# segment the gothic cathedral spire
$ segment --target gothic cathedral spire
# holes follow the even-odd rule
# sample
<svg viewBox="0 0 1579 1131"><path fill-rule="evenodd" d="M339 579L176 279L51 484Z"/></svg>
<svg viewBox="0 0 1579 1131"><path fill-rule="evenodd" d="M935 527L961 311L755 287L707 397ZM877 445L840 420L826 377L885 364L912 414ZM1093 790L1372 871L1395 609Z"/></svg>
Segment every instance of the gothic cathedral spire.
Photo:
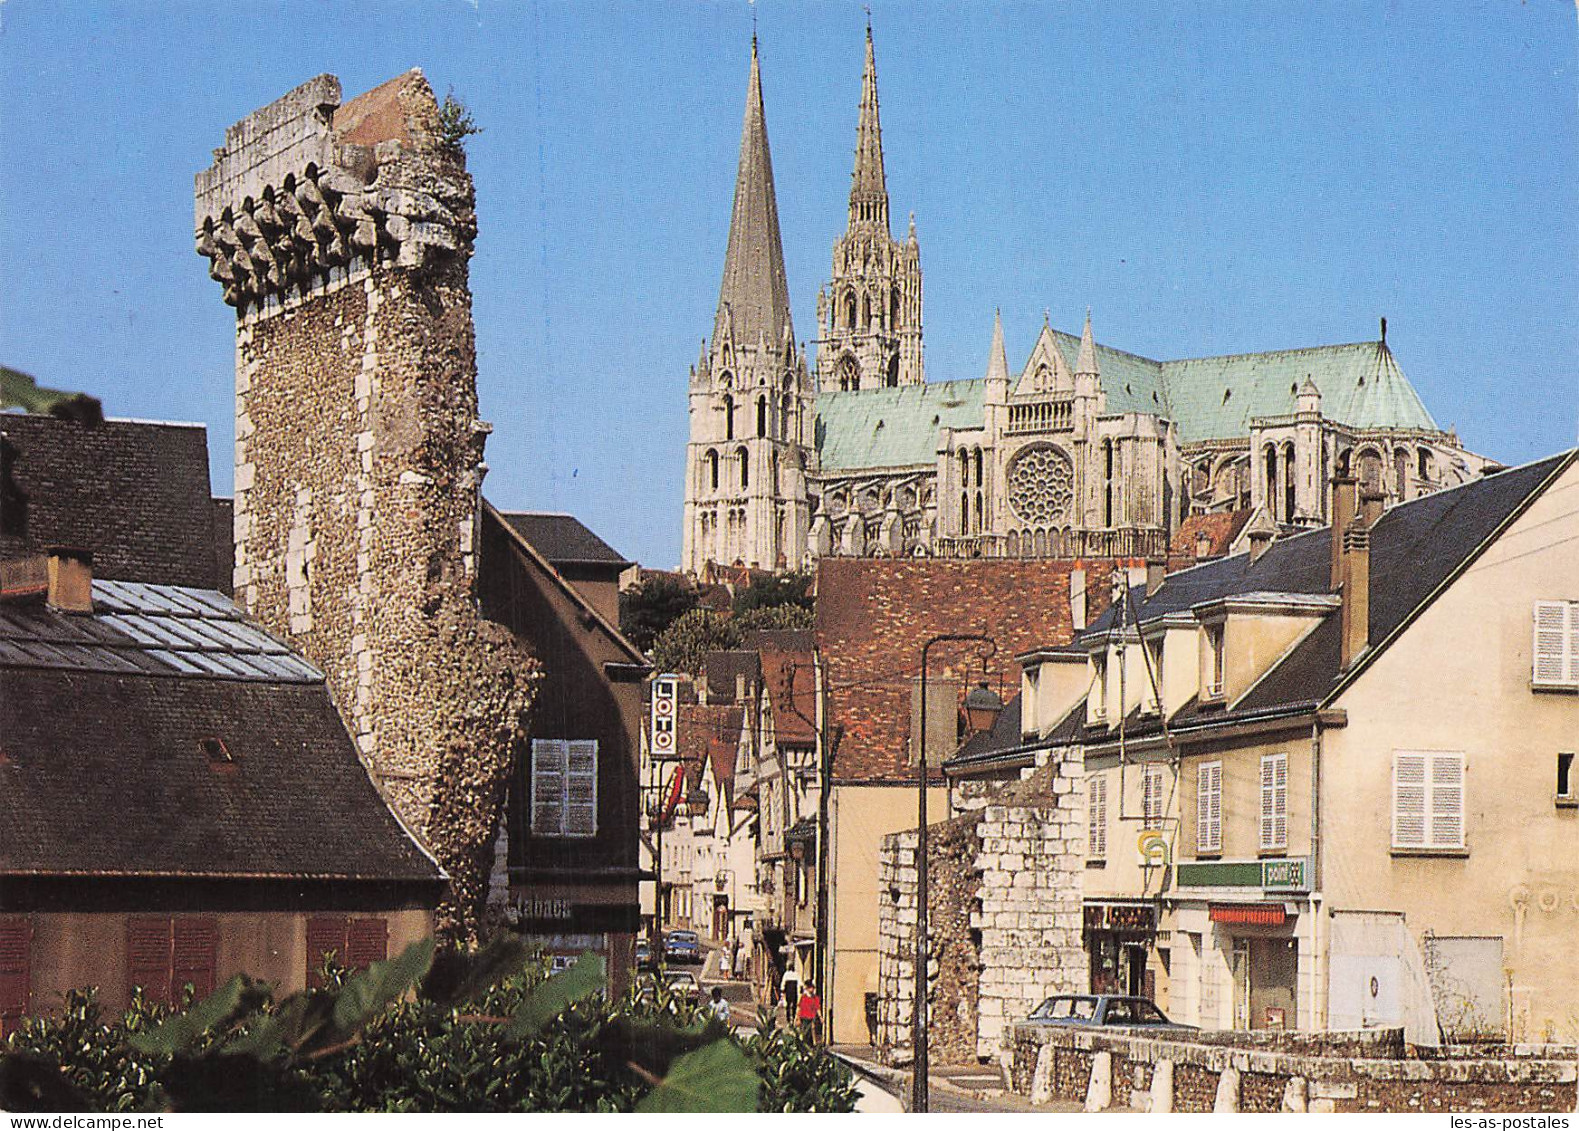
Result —
<svg viewBox="0 0 1579 1131"><path fill-rule="evenodd" d="M874 50L871 28L868 24L866 38L866 49L854 166L849 206L849 226L853 228L860 224L877 225L886 234L889 230L889 205L884 168Z"/></svg>
<svg viewBox="0 0 1579 1131"><path fill-rule="evenodd" d="M804 564L808 524L806 469L815 465L813 389L803 356L794 339L763 100L757 42L753 36L749 79L730 227L713 334L695 368L689 386L690 440L687 451L683 568L701 576L712 566L740 565L765 569L799 568Z"/></svg>
<svg viewBox="0 0 1579 1131"><path fill-rule="evenodd" d="M847 229L834 246L831 280L818 302L818 349L816 367L821 391L852 391L919 384L924 380L922 349L922 276L913 220L906 241L891 237L872 32L868 26Z"/></svg>
<svg viewBox="0 0 1579 1131"><path fill-rule="evenodd" d="M756 342L759 336L777 346L788 329L793 334L772 167L763 102L757 46L753 38L748 91L742 131L732 216L714 331L715 346L728 333L738 342Z"/></svg>

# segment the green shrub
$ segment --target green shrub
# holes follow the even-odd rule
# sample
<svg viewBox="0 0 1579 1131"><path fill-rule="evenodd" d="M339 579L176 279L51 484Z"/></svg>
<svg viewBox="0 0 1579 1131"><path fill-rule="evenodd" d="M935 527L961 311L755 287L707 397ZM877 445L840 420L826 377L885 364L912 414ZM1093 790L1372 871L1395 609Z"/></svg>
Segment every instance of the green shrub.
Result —
<svg viewBox="0 0 1579 1131"><path fill-rule="evenodd" d="M322 986L276 1000L270 988L240 976L203 1000L173 1012L138 998L120 1018L104 1020L92 990L70 993L58 1016L28 1020L0 1046L0 1107L7 1110L190 1111L298 1110L409 1112L578 1111L848 1111L854 1104L848 1070L797 1032L772 1028L740 1042L696 1004L649 980L611 1001L603 991L602 961L588 954L571 970L552 976L517 937L504 935L476 951L434 950L430 941L356 975L326 967Z"/></svg>

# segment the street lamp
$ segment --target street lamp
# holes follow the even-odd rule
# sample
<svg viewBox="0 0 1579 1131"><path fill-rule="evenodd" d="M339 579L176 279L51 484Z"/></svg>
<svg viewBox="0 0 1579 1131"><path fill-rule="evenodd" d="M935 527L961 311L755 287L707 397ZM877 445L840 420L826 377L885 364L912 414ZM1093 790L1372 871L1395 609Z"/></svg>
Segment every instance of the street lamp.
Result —
<svg viewBox="0 0 1579 1131"><path fill-rule="evenodd" d="M996 652L996 642L983 634L949 634L933 636L923 646L921 664L919 739L917 751L918 771L917 911L914 953L913 1050L912 1112L928 1112L929 1106L927 1029L928 973L928 863L927 798L928 778L926 733L927 725L927 682L929 653L934 645L949 642L972 642L988 644L989 650L982 656L983 662ZM987 720L982 729L989 729L1002 707L1001 701L983 683L966 697L967 716L974 727L978 719Z"/></svg>

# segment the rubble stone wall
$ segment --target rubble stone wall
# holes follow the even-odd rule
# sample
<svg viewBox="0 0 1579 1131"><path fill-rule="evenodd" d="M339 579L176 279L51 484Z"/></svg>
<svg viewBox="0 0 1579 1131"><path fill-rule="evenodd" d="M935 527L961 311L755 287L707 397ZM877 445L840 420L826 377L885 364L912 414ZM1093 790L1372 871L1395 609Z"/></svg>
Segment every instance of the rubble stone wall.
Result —
<svg viewBox="0 0 1579 1131"><path fill-rule="evenodd" d="M1403 1112L1575 1112L1579 1066L1573 1049L1507 1050L1507 1055L1424 1056L1404 1047L1401 1038L1371 1044L1367 1034L1306 1034L1298 1047L1258 1041L1253 1034L1194 1034L1179 1040L1124 1033L1020 1024L1010 1032L1007 1060L1011 1082L1018 1093L1083 1102L1097 1060L1106 1056L1112 1072L1114 1105L1152 1111L1160 1101L1174 1112L1224 1111ZM1153 1087L1161 1066L1169 1066L1173 1086L1161 1097ZM1352 1055L1368 1048L1374 1055Z"/></svg>
<svg viewBox="0 0 1579 1131"><path fill-rule="evenodd" d="M411 71L341 107L338 79L322 75L231 127L212 167L197 177L196 244L236 313L235 594L249 612L320 666L371 775L395 813L437 858L452 879L439 927L464 937L476 930L515 738L522 734L538 666L510 632L478 615L474 594L486 424L477 418L475 352L467 264L475 228L473 189L461 154L441 137L437 104L421 72Z"/></svg>
<svg viewBox="0 0 1579 1131"><path fill-rule="evenodd" d="M1040 769L1024 782L1008 783L983 807L929 829L929 1053L934 1061L970 1062L999 1056L1005 1029L1054 992L1079 992L1087 983L1087 959L1081 944L1084 811L1078 800L1078 779L1056 763ZM917 875L915 865L917 838L913 830L886 837L882 848L879 891L879 1052L888 1064L908 1063L913 1058L912 1017Z"/></svg>

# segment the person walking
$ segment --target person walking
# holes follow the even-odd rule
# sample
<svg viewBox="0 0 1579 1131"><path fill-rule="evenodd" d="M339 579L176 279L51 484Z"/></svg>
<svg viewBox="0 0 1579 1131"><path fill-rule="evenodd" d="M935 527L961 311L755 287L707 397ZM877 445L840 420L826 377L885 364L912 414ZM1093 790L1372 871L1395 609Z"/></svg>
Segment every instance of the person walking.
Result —
<svg viewBox="0 0 1579 1131"><path fill-rule="evenodd" d="M724 999L721 987L715 986L711 992L711 999L707 1006L708 1014L727 1026L731 1022L731 1008L729 1003Z"/></svg>
<svg viewBox="0 0 1579 1131"><path fill-rule="evenodd" d="M795 1015L800 1025L814 1041L819 1036L821 1001L815 985L808 982L801 993Z"/></svg>

